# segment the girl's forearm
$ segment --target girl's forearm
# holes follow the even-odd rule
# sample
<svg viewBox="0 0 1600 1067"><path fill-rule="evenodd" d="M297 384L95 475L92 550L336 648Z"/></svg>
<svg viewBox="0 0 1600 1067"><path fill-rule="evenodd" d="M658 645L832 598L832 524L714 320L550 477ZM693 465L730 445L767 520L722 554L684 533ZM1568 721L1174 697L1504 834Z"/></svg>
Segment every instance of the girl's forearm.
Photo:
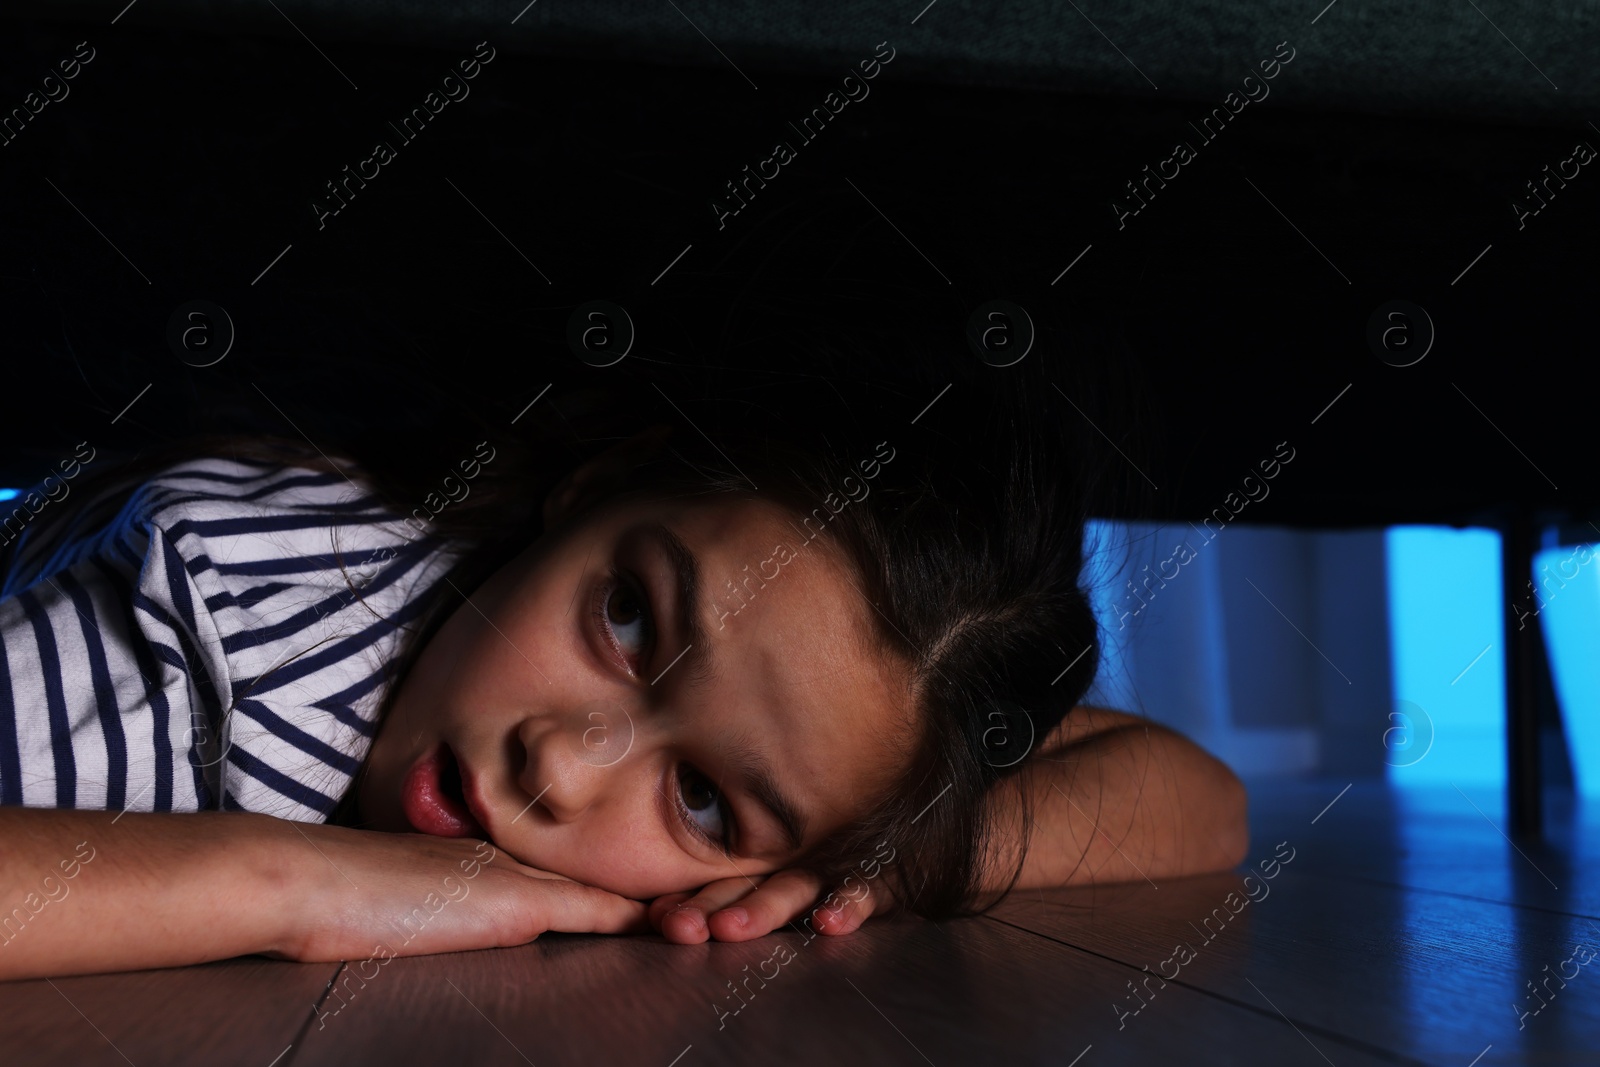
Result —
<svg viewBox="0 0 1600 1067"><path fill-rule="evenodd" d="M128 813L0 807L0 980L182 965L255 953L284 954L292 938L306 859L289 848L282 821L250 813Z"/></svg>
<svg viewBox="0 0 1600 1067"><path fill-rule="evenodd" d="M1001 891L1015 866L1023 795L1031 807L1034 820L1017 888L1032 888L1107 882L1141 882L1231 869L1242 860L1248 846L1247 803L1243 786L1226 766L1181 735L1133 716L1082 708L1100 714L1100 728L1053 735L1010 788L1002 789L1002 862L991 865L986 888L990 893Z"/></svg>

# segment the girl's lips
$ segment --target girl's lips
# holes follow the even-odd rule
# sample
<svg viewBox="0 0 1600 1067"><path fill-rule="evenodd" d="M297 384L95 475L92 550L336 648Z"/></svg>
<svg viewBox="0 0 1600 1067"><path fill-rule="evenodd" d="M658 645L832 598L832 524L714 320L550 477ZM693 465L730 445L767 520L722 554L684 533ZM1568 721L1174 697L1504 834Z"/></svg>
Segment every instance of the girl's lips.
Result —
<svg viewBox="0 0 1600 1067"><path fill-rule="evenodd" d="M459 837L486 837L486 832L464 799L470 793L471 784L448 746L442 743L408 771L402 787L402 808L409 823L419 832L436 836ZM456 795L445 783L452 780L460 784L460 795Z"/></svg>

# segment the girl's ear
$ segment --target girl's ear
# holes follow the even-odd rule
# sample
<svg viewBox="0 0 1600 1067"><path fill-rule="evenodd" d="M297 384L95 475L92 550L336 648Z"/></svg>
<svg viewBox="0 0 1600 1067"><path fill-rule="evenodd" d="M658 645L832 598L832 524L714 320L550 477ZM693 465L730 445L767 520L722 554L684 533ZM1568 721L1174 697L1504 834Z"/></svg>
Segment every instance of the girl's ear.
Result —
<svg viewBox="0 0 1600 1067"><path fill-rule="evenodd" d="M543 522L546 530L578 514L602 500L626 488L635 468L650 459L663 447L673 430L670 424L654 424L626 440L616 444L577 467L549 492L543 506Z"/></svg>

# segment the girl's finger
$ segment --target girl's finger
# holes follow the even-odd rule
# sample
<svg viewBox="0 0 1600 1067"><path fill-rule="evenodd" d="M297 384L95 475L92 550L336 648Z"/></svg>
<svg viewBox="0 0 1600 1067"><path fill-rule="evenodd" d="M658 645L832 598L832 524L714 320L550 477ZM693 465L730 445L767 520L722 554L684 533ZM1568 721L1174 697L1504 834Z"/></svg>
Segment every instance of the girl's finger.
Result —
<svg viewBox="0 0 1600 1067"><path fill-rule="evenodd" d="M662 895L649 904L649 920L653 928L659 933L661 927L661 922L665 915L679 905L693 898L695 892L679 892Z"/></svg>
<svg viewBox="0 0 1600 1067"><path fill-rule="evenodd" d="M876 894L868 893L859 900L853 900L835 893L816 908L812 918L813 927L821 933L829 935L840 935L854 932L875 910Z"/></svg>
<svg viewBox="0 0 1600 1067"><path fill-rule="evenodd" d="M739 901L737 906L724 908L709 915L707 922L711 932L719 941L742 941L766 935L802 914L816 901L822 882L811 872L803 869L789 868L773 873L758 889Z"/></svg>
<svg viewBox="0 0 1600 1067"><path fill-rule="evenodd" d="M623 934L645 932L649 929L647 909L644 904L601 889L570 881L540 880L531 886L526 896L527 906L521 917L533 926L532 934L547 932ZM532 937L509 943L521 944Z"/></svg>
<svg viewBox="0 0 1600 1067"><path fill-rule="evenodd" d="M739 877L720 880L704 886L691 898L666 911L661 918L660 929L663 936L674 943L697 944L706 941L710 936L707 916L751 894L759 888L760 881Z"/></svg>

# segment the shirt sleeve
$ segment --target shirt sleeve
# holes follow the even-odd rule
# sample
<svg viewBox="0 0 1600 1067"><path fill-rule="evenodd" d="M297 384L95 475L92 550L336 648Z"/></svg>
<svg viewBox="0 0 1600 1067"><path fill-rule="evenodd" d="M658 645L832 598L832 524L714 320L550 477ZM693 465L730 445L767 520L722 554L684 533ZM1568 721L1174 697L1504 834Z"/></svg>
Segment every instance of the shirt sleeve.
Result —
<svg viewBox="0 0 1600 1067"><path fill-rule="evenodd" d="M144 811L250 810L313 823L329 818L366 755L410 625L420 619L460 550L398 519L348 469L344 474L209 458L176 465L138 485L104 525L79 524L67 541L34 552L35 567L0 600L0 804Z"/></svg>

